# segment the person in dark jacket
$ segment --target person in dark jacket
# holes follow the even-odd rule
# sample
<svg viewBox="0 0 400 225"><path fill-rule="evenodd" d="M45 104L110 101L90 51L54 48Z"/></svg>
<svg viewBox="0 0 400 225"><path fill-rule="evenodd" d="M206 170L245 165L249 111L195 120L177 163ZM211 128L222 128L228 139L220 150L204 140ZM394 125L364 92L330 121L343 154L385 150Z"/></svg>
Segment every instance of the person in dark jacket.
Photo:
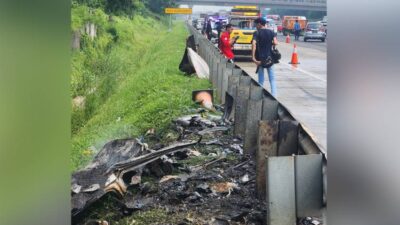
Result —
<svg viewBox="0 0 400 225"><path fill-rule="evenodd" d="M265 27L267 21L263 18L259 18L255 20L255 22L257 29L253 36L252 47L252 58L253 62L257 65L258 79L259 84L263 87L264 81L264 69L261 65L261 60L265 60L269 57L272 57L272 45L277 45L278 43L277 39L273 31ZM272 66L266 68L268 73L271 90L271 94L276 97L277 87L276 89L274 70L273 64Z"/></svg>
<svg viewBox="0 0 400 225"><path fill-rule="evenodd" d="M218 21L215 23L217 32L218 34L217 39L218 37L218 41L219 40L223 26L222 25L222 21L218 20L220 21Z"/></svg>
<svg viewBox="0 0 400 225"><path fill-rule="evenodd" d="M207 36L208 40L211 40L212 35L212 31L211 20L210 18L207 22L206 31Z"/></svg>

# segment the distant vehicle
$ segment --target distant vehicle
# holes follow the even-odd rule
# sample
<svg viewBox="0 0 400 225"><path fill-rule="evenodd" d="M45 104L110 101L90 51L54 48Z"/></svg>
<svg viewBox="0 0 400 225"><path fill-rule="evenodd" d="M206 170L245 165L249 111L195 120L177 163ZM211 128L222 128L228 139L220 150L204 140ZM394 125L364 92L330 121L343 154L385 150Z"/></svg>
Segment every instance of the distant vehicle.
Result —
<svg viewBox="0 0 400 225"><path fill-rule="evenodd" d="M260 15L260 9L256 6L234 6L231 11L229 18L229 22L233 25L234 30L231 34L231 38L239 37L233 47L233 51L235 55L251 55L251 52L253 35L256 29L254 22Z"/></svg>
<svg viewBox="0 0 400 225"><path fill-rule="evenodd" d="M325 29L322 23L318 22L309 22L306 27L306 29L304 35L304 42L305 42L310 39L318 39L322 41L322 42L326 42L325 41L326 36Z"/></svg>
<svg viewBox="0 0 400 225"><path fill-rule="evenodd" d="M277 32L282 32L282 21L280 16L278 15L268 15L267 14L266 19L272 19L274 22L277 28Z"/></svg>
<svg viewBox="0 0 400 225"><path fill-rule="evenodd" d="M274 20L270 19L266 19L268 23L268 27L267 28L273 31L275 36L276 36L278 31L277 28L276 24L275 24Z"/></svg>
<svg viewBox="0 0 400 225"><path fill-rule="evenodd" d="M306 26L307 22L307 20L305 16L284 16L282 24L283 28L282 29L283 35L286 36L287 34L294 33L294 26L296 19L299 22L301 30L300 35L304 35L304 30Z"/></svg>

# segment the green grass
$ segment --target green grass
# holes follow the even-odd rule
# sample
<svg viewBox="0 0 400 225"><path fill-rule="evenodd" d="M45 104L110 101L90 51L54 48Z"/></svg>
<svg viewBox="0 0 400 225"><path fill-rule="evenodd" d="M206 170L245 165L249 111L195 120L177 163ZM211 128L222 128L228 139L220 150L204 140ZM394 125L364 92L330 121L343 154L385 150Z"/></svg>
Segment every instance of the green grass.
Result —
<svg viewBox="0 0 400 225"><path fill-rule="evenodd" d="M82 120L72 137L72 171L84 166L91 160L95 153L88 147L93 146L98 150L108 141L117 138L136 137L145 133L149 128L155 128L158 133L163 132L169 125L172 119L178 116L188 107L192 106L191 97L192 90L208 88L212 85L206 80L201 80L195 77L189 77L180 72L178 68L185 46L185 39L188 35L183 23L176 23L171 33L167 33L167 28L163 26L150 27L147 21L143 19L142 23L136 23L134 27L126 24L124 29L133 29L131 37L128 35L121 37L119 46L112 50L107 56L113 67L113 76L109 76L104 84L96 86L96 92L108 94L101 97L97 96L98 102L84 107L93 107L90 117ZM102 90L111 87L109 91Z"/></svg>

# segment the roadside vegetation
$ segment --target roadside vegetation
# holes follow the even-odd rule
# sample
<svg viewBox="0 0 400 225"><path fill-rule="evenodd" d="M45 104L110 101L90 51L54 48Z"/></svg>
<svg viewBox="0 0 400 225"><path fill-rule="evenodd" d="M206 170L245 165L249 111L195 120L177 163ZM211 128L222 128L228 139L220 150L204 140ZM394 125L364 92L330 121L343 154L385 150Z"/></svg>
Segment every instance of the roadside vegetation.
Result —
<svg viewBox="0 0 400 225"><path fill-rule="evenodd" d="M118 138L137 137L142 135L148 130L154 128L157 134L162 134L172 120L192 105L191 98L191 90L211 87L208 81L186 76L178 70L178 66L183 55L187 33L182 21L174 24L172 32L168 33L165 18L157 14L157 8L151 9L150 3L155 1L136 1L126 12L124 6L113 7L105 5L95 6L96 1L87 1L94 5L85 4L80 1L74 1L72 8L72 32L81 31L80 48L72 51L71 97L73 104L71 123L72 145L71 164L74 171L86 165L107 141ZM86 23L96 24L96 37L92 38L84 32ZM113 1L105 1L108 5ZM114 1L118 3L125 1Z"/></svg>

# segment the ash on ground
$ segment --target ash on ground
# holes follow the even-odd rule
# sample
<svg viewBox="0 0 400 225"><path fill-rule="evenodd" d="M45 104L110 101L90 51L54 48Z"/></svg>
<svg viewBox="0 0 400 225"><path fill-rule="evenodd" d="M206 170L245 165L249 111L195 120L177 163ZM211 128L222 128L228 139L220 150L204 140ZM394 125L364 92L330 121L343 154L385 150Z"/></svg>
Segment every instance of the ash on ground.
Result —
<svg viewBox="0 0 400 225"><path fill-rule="evenodd" d="M252 224L256 225L266 224L266 205L256 197L255 188L255 161L248 156L243 155L243 144L241 140L233 135L231 122L209 114L193 114L176 119L170 129L165 135L166 139L173 143L197 140L201 135L201 141L197 144L163 156L132 173L126 173L132 177L123 177L129 184L123 196L111 193L105 195L85 209L80 215L73 219L75 224L172 224L184 225L189 224L200 224L219 225ZM155 151L169 145L171 143L160 143L153 131L145 139L148 143L150 149Z"/></svg>

